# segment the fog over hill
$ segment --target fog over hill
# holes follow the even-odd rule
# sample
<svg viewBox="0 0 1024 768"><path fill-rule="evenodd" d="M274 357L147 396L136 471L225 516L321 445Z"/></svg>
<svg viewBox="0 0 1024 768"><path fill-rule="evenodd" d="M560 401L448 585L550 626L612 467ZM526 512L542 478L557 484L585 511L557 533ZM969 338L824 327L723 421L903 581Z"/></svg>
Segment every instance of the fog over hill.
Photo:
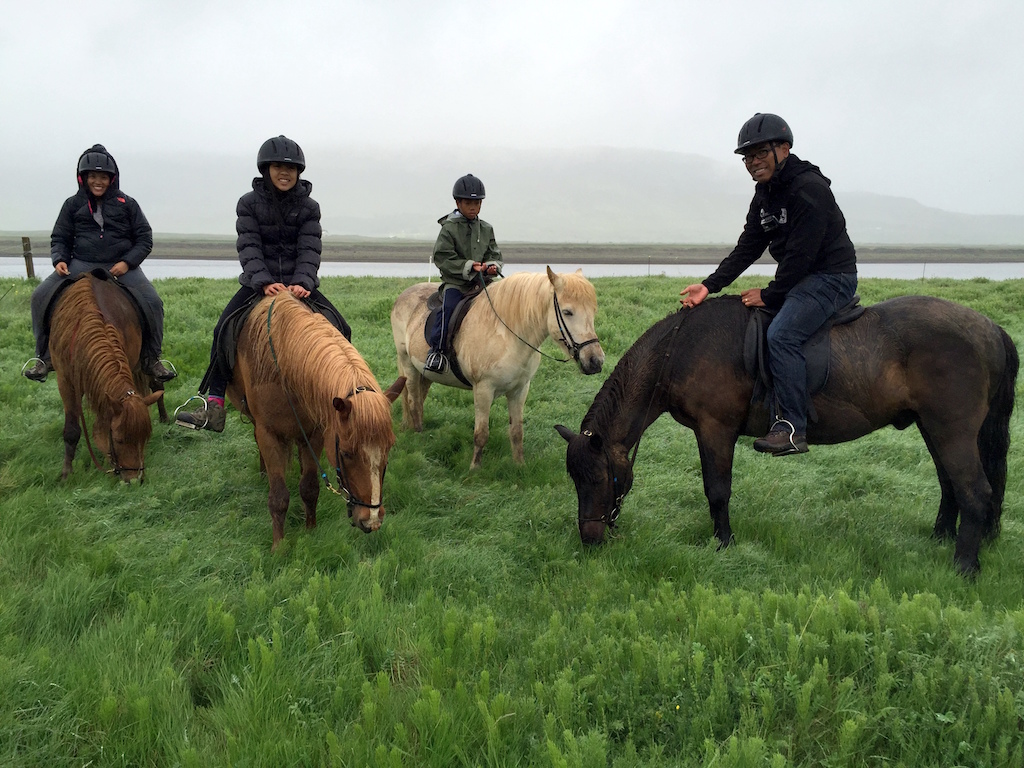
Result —
<svg viewBox="0 0 1024 768"><path fill-rule="evenodd" d="M485 181L488 193L482 216L494 225L499 242L735 243L754 187L739 162L729 163L693 154L589 147L572 151L426 148L396 150L362 149L308 158L307 174L321 207L324 229L332 235L434 239L438 218L453 209L450 192L454 179L470 171ZM114 153L122 170L122 189L138 199L157 233L233 234L235 204L256 173L252 156L123 155ZM842 179L833 179L833 190L845 214L851 236L857 244L1008 245L1024 246L1024 216L980 216L928 208L910 199L889 197L843 187ZM74 191L73 160L38 157L31 182L0 211L0 231L49 230L64 198Z"/></svg>

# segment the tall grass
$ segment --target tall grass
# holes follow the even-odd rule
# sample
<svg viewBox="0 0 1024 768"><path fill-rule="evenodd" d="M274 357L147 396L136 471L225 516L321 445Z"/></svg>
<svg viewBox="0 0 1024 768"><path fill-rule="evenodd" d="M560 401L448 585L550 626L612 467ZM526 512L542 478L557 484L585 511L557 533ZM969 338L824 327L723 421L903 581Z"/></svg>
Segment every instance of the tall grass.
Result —
<svg viewBox="0 0 1024 768"><path fill-rule="evenodd" d="M83 448L68 481L60 482L63 416L55 382L37 385L18 375L32 348L28 309L31 283L18 282L0 305L0 760L0 765L703 766L1024 765L1024 545L1020 409L1015 413L1002 536L982 550L983 573L972 583L954 574L951 545L929 539L940 493L929 455L916 431L883 430L859 441L777 461L751 452L748 439L737 447L732 511L737 547L715 551L693 434L664 418L640 442L635 481L613 540L598 548L582 549L576 529L576 500L554 423L577 427L606 374L643 330L676 306L681 279L600 278L598 330L608 357L606 373L586 378L570 366L544 361L526 402L525 466L511 464L503 400L495 404L483 468L471 474L473 415L471 393L434 386L428 398L423 433L399 433L386 478L384 527L370 536L351 529L339 498L322 494L318 529L306 532L294 498L283 545L272 555L270 521L252 431L232 412L221 436L155 424L144 486L124 487L93 469ZM182 373L166 390L171 408L194 394L205 367L212 328L235 283L186 278L157 282L167 308L166 353ZM397 376L388 318L393 299L412 281L330 277L322 286L352 324L353 340L385 387ZM905 293L928 293L973 305L1024 343L1024 282L863 280L860 292L866 303Z"/></svg>

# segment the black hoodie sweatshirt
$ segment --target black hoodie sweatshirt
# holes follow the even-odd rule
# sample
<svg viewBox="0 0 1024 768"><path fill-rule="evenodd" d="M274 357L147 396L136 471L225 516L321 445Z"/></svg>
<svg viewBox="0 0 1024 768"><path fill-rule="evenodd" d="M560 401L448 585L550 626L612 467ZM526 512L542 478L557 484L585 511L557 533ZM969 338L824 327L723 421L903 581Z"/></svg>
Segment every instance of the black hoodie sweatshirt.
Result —
<svg viewBox="0 0 1024 768"><path fill-rule="evenodd" d="M736 246L713 274L702 282L710 293L716 293L731 283L767 249L778 264L775 277L761 293L762 300L768 308L779 309L789 291L803 278L814 273L856 273L855 248L847 233L845 219L830 189L830 182L815 165L790 154L782 167L768 182L757 184L743 230Z"/></svg>

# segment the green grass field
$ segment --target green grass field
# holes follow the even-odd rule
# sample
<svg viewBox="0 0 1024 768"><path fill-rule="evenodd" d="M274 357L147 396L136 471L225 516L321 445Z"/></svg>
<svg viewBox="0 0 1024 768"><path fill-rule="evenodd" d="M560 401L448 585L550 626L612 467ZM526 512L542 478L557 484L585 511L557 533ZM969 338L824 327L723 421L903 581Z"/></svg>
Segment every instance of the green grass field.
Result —
<svg viewBox="0 0 1024 768"><path fill-rule="evenodd" d="M322 493L316 530L304 530L294 469L289 478L294 497L283 544L273 555L266 492L251 431L232 410L220 436L155 423L143 486L126 487L93 468L82 445L70 480L60 482L63 415L54 377L41 386L19 375L32 347L28 308L32 282L4 280L0 304L0 714L0 764L7 766L505 766L1022 766L1024 757L1024 489L1021 410L1015 412L1002 536L981 551L981 577L969 582L954 574L951 545L929 539L940 495L933 465L917 431L882 430L859 441L781 460L754 454L746 437L737 448L731 518L738 545L719 553L714 545L693 435L665 416L645 434L616 536L603 546L583 549L576 528L576 500L556 422L576 428L608 372L643 330L675 308L682 280L657 277L597 279L599 333L608 358L605 373L590 377L545 359L526 404L525 466L511 464L503 400L495 404L483 468L472 474L472 394L434 386L427 401L423 433L399 432L386 480L384 528L368 536L350 527L341 499ZM165 393L171 410L195 392L205 368L212 326L237 284L231 280L157 280L167 311L165 353L182 372ZM353 340L385 387L397 376L388 318L393 299L412 281L328 277L322 286L353 326ZM1024 345L1024 282L863 280L859 291L866 304L909 292L942 296L980 309Z"/></svg>

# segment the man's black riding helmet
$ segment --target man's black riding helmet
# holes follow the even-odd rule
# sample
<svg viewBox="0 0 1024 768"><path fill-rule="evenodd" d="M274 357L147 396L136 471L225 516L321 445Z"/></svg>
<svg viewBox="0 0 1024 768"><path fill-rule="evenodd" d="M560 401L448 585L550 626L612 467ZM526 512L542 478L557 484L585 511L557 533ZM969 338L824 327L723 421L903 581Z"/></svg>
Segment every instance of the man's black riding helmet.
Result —
<svg viewBox="0 0 1024 768"><path fill-rule="evenodd" d="M467 174L456 181L453 190L453 198L458 199L481 200L485 199L485 189L482 182L471 174Z"/></svg>
<svg viewBox="0 0 1024 768"><path fill-rule="evenodd" d="M766 142L787 142L792 148L794 140L793 133L786 122L777 115L769 113L757 113L743 124L739 132L735 154L741 154L749 147Z"/></svg>
<svg viewBox="0 0 1024 768"><path fill-rule="evenodd" d="M304 171L305 167L304 155L299 145L294 141L280 134L280 136L269 139L262 144L259 150L257 160L257 167L261 174L265 172L267 167L272 163L286 163L296 165L300 173Z"/></svg>

